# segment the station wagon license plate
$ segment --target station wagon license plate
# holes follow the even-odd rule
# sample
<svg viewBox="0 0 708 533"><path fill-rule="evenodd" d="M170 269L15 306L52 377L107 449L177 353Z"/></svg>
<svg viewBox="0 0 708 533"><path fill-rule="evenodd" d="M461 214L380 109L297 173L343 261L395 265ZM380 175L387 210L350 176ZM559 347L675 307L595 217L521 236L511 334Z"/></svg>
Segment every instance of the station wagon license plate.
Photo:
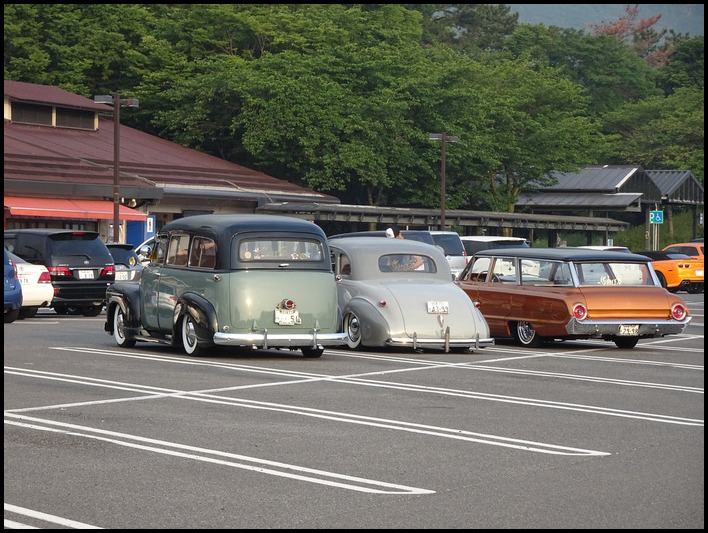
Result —
<svg viewBox="0 0 708 533"><path fill-rule="evenodd" d="M639 325L619 325L619 336L637 336L639 333Z"/></svg>
<svg viewBox="0 0 708 533"><path fill-rule="evenodd" d="M301 324L301 320L299 316L299 312L297 310L277 309L276 308L275 313L274 321L278 324L284 326L290 326L294 325Z"/></svg>
<svg viewBox="0 0 708 533"><path fill-rule="evenodd" d="M93 270L79 270L79 279L94 279L94 274Z"/></svg>
<svg viewBox="0 0 708 533"><path fill-rule="evenodd" d="M446 301L427 301L427 312L430 314L449 314L449 303Z"/></svg>

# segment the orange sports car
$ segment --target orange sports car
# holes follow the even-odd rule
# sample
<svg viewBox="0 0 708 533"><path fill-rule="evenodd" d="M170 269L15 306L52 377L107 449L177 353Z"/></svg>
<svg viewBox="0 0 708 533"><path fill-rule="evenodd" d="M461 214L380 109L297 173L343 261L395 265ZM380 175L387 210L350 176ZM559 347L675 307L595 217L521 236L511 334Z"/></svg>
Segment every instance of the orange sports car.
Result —
<svg viewBox="0 0 708 533"><path fill-rule="evenodd" d="M695 242L678 243L669 245L662 249L663 252L678 253L685 254L695 259L698 259L704 261L704 242L693 241Z"/></svg>
<svg viewBox="0 0 708 533"><path fill-rule="evenodd" d="M683 253L679 253L663 251L643 251L638 253L651 258L653 266L662 285L671 292L676 292L683 289L690 294L704 292L704 261L693 258Z"/></svg>

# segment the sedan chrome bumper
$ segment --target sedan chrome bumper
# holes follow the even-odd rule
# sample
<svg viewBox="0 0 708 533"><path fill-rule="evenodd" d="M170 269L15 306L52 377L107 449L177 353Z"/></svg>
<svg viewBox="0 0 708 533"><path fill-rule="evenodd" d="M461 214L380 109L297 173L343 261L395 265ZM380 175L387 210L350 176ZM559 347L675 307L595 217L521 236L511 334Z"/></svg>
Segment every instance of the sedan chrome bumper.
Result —
<svg viewBox="0 0 708 533"><path fill-rule="evenodd" d="M213 342L218 345L235 346L249 346L261 348L296 347L309 346L314 348L328 346L337 346L346 344L347 340L347 336L345 332L324 334L313 331L312 333L291 335L283 334L270 334L266 329L263 332L239 334L218 332L213 335Z"/></svg>

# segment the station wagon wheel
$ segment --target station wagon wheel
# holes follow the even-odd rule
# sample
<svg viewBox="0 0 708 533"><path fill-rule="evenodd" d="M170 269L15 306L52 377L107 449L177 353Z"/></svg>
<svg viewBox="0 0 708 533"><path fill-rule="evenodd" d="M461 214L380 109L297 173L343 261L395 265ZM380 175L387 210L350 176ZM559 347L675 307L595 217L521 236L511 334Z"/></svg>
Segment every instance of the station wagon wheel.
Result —
<svg viewBox="0 0 708 533"><path fill-rule="evenodd" d="M113 315L113 336L118 346L128 348L135 346L137 340L133 339L127 339L125 331L125 315L121 307L117 305Z"/></svg>
<svg viewBox="0 0 708 533"><path fill-rule="evenodd" d="M531 324L526 321L519 321L514 324L513 330L515 339L523 346L535 348L541 346L543 340L537 333Z"/></svg>
<svg viewBox="0 0 708 533"><path fill-rule="evenodd" d="M182 345L185 351L188 355L199 356L203 351L203 347L197 337L195 329L194 320L191 315L187 313L184 316L181 321L181 328L180 326Z"/></svg>
<svg viewBox="0 0 708 533"><path fill-rule="evenodd" d="M613 340L618 348L623 349L631 349L635 347L638 342L639 337L615 337Z"/></svg>
<svg viewBox="0 0 708 533"><path fill-rule="evenodd" d="M359 319L356 314L349 312L344 318L344 330L347 335L347 344L350 349L361 349L361 324Z"/></svg>
<svg viewBox="0 0 708 533"><path fill-rule="evenodd" d="M302 349L301 349L304 356L304 357L311 358L316 358L321 357L324 351L324 348L303 347Z"/></svg>

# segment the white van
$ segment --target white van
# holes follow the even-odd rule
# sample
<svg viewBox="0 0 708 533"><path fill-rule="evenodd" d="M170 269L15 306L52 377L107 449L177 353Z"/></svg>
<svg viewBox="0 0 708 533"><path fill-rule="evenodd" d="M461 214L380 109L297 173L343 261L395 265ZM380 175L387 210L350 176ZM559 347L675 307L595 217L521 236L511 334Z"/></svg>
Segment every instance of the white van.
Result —
<svg viewBox="0 0 708 533"><path fill-rule="evenodd" d="M468 256L458 233L454 231L436 231L432 230L430 233L436 245L442 249L449 263L453 277L457 276L467 264Z"/></svg>
<svg viewBox="0 0 708 533"><path fill-rule="evenodd" d="M512 248L522 247L526 248L530 247L529 243L525 238L519 237L493 236L487 234L482 236L464 236L460 237L468 257L470 258L477 252L483 250L501 248Z"/></svg>

